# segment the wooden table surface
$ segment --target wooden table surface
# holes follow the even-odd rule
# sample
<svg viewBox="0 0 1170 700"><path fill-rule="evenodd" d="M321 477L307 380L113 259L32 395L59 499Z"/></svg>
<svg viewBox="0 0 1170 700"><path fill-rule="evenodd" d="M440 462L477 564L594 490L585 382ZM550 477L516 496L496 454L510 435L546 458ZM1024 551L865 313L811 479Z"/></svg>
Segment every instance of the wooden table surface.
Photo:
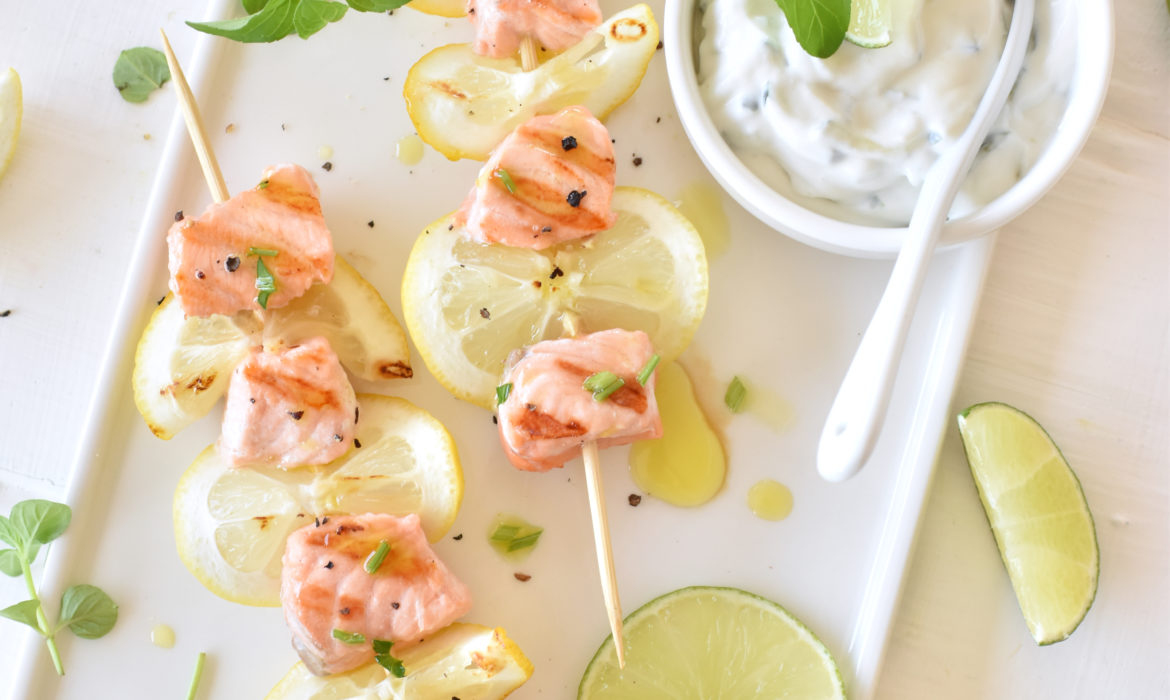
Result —
<svg viewBox="0 0 1170 700"><path fill-rule="evenodd" d="M985 400L1006 401L1036 416L1056 439L1083 483L1096 523L1101 552L1100 588L1094 606L1074 636L1058 645L1038 649L1028 636L989 532L954 429L945 439L881 676L878 698L1170 698L1170 401L1170 244L1170 14L1162 0L1128 0L1115 8L1117 33L1113 78L1101 117L1077 162L1044 200L1001 232L968 356L953 405L954 410ZM123 102L111 85L110 71L121 48L158 44L156 28L167 27L180 57L190 55L194 33L180 29L182 19L202 16L204 0L0 2L0 69L15 66L24 82L24 127L16 156L0 187L0 311L12 310L0 320L0 513L26 497L62 499L123 278L175 106L168 98L136 105ZM11 677L22 637L11 622L0 621L0 679ZM20 579L0 579L0 607L25 598ZM980 547L955 548L950 543L981 541Z"/></svg>

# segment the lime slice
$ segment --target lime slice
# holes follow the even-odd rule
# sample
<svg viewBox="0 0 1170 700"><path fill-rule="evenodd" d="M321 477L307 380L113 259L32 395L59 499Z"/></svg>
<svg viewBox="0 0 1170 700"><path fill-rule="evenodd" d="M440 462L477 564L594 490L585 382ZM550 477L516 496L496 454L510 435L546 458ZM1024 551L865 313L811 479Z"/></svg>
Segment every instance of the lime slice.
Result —
<svg viewBox="0 0 1170 700"><path fill-rule="evenodd" d="M22 92L20 78L15 69L9 68L5 71L0 73L0 176L2 176L13 156L20 131L22 116Z"/></svg>
<svg viewBox="0 0 1170 700"><path fill-rule="evenodd" d="M624 622L626 667L619 670L612 636L603 643L585 671L578 690L578 700L639 699L704 700L754 698L798 698L805 700L845 698L839 669L823 643L780 605L740 589L715 587L689 587L663 595L636 610Z"/></svg>
<svg viewBox="0 0 1170 700"><path fill-rule="evenodd" d="M852 0L850 23L845 38L852 43L865 48L880 48L891 44L891 0Z"/></svg>
<svg viewBox="0 0 1170 700"><path fill-rule="evenodd" d="M958 422L969 465L996 541L1029 630L1038 644L1045 645L1066 639L1081 622L1095 598L1099 573L1099 554L1094 525L1080 483L1052 439L1032 418L1007 404L985 403L972 406L959 415Z"/></svg>

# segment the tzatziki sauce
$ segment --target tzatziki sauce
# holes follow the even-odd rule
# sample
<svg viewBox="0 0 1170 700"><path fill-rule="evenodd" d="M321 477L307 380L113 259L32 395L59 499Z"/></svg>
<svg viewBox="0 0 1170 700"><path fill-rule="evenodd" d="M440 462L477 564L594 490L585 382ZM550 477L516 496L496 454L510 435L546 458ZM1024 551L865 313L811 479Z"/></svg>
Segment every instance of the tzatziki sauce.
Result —
<svg viewBox="0 0 1170 700"><path fill-rule="evenodd" d="M1011 5L1003 0L893 0L891 44L870 50L846 42L828 59L813 58L799 46L775 0L700 0L701 24L697 67L700 91L716 127L739 158L770 187L819 213L858 223L906 225L922 183L932 164L966 129L999 61L1011 16ZM1028 56L1005 109L991 129L949 215L959 217L996 198L1020 179L1043 152L1065 109L1075 61L1074 14L1071 0L1038 1Z"/></svg>

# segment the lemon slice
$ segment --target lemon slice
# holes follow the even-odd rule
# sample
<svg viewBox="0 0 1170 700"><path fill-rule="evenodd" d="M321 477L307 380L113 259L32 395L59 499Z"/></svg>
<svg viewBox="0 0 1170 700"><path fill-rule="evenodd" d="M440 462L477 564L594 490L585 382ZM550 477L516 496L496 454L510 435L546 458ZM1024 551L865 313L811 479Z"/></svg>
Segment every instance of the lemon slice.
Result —
<svg viewBox="0 0 1170 700"><path fill-rule="evenodd" d="M1044 646L1067 638L1080 624L1095 598L1099 573L1099 553L1094 524L1080 483L1051 438L1032 418L1007 404L985 403L969 407L957 418L969 465L989 522L1029 631L1037 643Z"/></svg>
<svg viewBox="0 0 1170 700"><path fill-rule="evenodd" d="M181 477L172 503L177 550L182 561L204 586L225 599L249 605L279 606L281 559L288 534L324 515L373 512L396 514L418 513L429 540L438 540L452 525L462 498L463 480L455 445L447 430L431 415L403 399L359 393L360 417L356 432L360 446L327 466L285 470L271 467L229 468L219 457L214 445L205 449Z"/></svg>
<svg viewBox="0 0 1170 700"><path fill-rule="evenodd" d="M846 40L864 48L880 48L891 44L891 0L853 0L851 7L850 23L845 36Z"/></svg>
<svg viewBox="0 0 1170 700"><path fill-rule="evenodd" d="M659 30L650 9L642 3L617 14L587 34L581 42L528 72L522 70L519 58L494 59L476 55L469 44L448 45L432 50L411 67L403 87L408 113L420 137L451 160L466 158L485 160L493 148L518 125L539 114L549 114L571 105L583 105L601 120L636 91L658 44Z"/></svg>
<svg viewBox="0 0 1170 700"><path fill-rule="evenodd" d="M451 18L466 16L466 0L413 0L407 4L407 7L429 14Z"/></svg>
<svg viewBox="0 0 1170 700"><path fill-rule="evenodd" d="M437 380L456 396L488 408L495 406L495 390L509 353L516 348L563 335L562 313L570 310L579 316L581 333L611 328L646 331L663 361L674 359L689 343L705 311L708 287L707 265L702 242L693 226L667 201L646 189L617 187L611 204L618 216L615 226L588 239L566 243L540 251L474 242L447 217L430 225L416 242L408 260L403 281L404 318L422 358Z"/></svg>
<svg viewBox="0 0 1170 700"><path fill-rule="evenodd" d="M345 673L322 677L311 674L299 661L268 694L265 700L374 700L382 698L397 700L434 700L452 698L463 700L500 700L528 680L534 670L531 662L501 628L493 629L479 625L455 623L417 645L393 654L403 662L407 675L402 678L394 677L375 662Z"/></svg>
<svg viewBox="0 0 1170 700"><path fill-rule="evenodd" d="M317 335L324 335L346 369L355 376L369 380L411 376L408 345L402 327L376 290L340 256L335 256L334 276L329 285L317 285L287 306L260 315L245 311L230 317L219 315L185 318L181 307L169 294L155 310L138 343L132 380L135 403L150 428L160 438L167 439L208 413L226 391L232 371L253 346L263 343L272 346L292 344Z"/></svg>
<svg viewBox="0 0 1170 700"><path fill-rule="evenodd" d="M0 178L4 174L14 154L21 127L22 115L22 88L18 73L13 68L9 68L4 72L0 74Z"/></svg>
<svg viewBox="0 0 1170 700"><path fill-rule="evenodd" d="M611 635L601 646L587 667L578 689L578 700L631 700L667 698L674 700L701 700L717 698L798 698L802 700L832 700L846 697L837 665L822 642L780 605L739 589L714 587L690 587L666 594L637 609L624 621L626 668L619 668Z"/></svg>

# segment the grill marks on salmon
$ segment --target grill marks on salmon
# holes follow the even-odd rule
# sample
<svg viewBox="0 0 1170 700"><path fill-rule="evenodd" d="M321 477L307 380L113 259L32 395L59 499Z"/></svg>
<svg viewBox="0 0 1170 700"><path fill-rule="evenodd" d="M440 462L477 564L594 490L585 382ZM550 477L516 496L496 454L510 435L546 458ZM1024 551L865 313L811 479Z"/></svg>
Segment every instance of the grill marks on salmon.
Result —
<svg viewBox="0 0 1170 700"><path fill-rule="evenodd" d="M375 660L372 645L374 639L394 642L396 649L411 645L462 617L471 607L470 592L431 551L416 514L399 517L382 514L331 516L290 534L283 557L281 597L285 617L293 636L293 646L311 672L320 675L343 672ZM389 551L373 575L367 572L363 563L384 539L389 545ZM364 642L349 644L333 637L333 630L362 635Z"/></svg>
<svg viewBox="0 0 1170 700"><path fill-rule="evenodd" d="M286 349L270 350L255 348L233 372L228 391L219 448L222 458L231 466L265 464L284 468L326 464L342 456L350 449L355 435L358 405L354 391L336 355L323 337L316 337Z"/></svg>
<svg viewBox="0 0 1170 700"><path fill-rule="evenodd" d="M480 172L475 185L456 214L456 224L466 228L472 238L482 242L537 249L588 236L609 228L617 218L611 207L616 171L613 147L607 130L585 107L575 106L566 108L553 115L535 117L520 125L495 148Z"/></svg>
<svg viewBox="0 0 1170 700"><path fill-rule="evenodd" d="M499 406L498 418L501 441L509 460L519 469L529 471L548 471L579 455L583 442L596 441L601 448L661 437L662 426L654 394L655 377L652 373L645 386L638 384L637 375L654 354L648 335L642 332L613 329L566 339L544 341L513 353L502 382L513 384L507 400ZM589 376L602 371L610 371L625 381L622 387L600 402L582 385Z"/></svg>
<svg viewBox="0 0 1170 700"><path fill-rule="evenodd" d="M600 24L603 18L597 0L468 0L467 11L476 33L473 49L477 54L497 58L513 56L519 49L522 39L531 37L547 50L556 52L564 50L577 43L592 29Z"/></svg>
<svg viewBox="0 0 1170 700"><path fill-rule="evenodd" d="M200 217L177 220L167 234L169 256L170 286L187 316L229 315L241 310L257 310L261 308L257 300L257 255L249 255L249 248L274 250L277 254L263 256L263 263L275 279L276 289L267 299L267 308L279 308L302 294L315 282L328 283L332 278L334 253L331 235L325 224L318 198L319 189L307 170L297 165L285 164L268 167L256 188L239 193L226 202L212 204Z"/></svg>

